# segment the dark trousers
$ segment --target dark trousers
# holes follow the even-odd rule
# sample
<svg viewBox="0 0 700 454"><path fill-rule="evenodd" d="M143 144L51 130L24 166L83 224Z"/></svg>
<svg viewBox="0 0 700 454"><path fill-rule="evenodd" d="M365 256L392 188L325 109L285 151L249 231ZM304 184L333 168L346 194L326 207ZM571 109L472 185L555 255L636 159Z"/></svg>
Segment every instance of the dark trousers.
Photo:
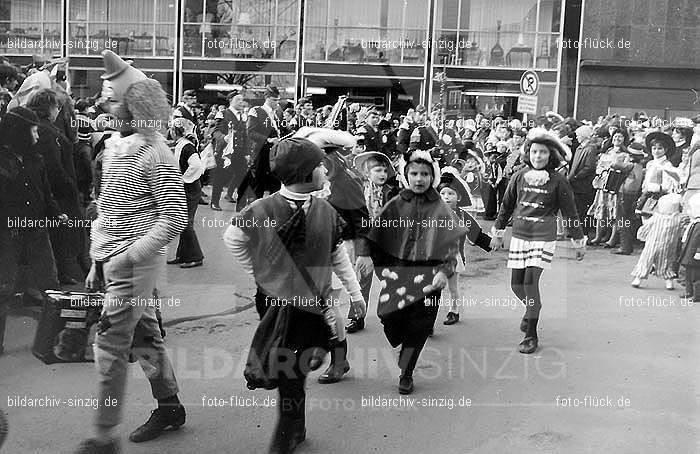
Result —
<svg viewBox="0 0 700 454"><path fill-rule="evenodd" d="M0 229L0 352L2 352L7 311L14 294L15 281L20 264L26 264L33 276L34 287L39 290L54 289L60 289L56 266L47 229Z"/></svg>
<svg viewBox="0 0 700 454"><path fill-rule="evenodd" d="M233 159L228 168L223 168L223 161L217 162L217 166L214 170L212 185L211 203L219 205L220 199L224 187L227 187L227 195L230 199L235 191L241 184L246 174L247 165L244 158Z"/></svg>
<svg viewBox="0 0 700 454"><path fill-rule="evenodd" d="M639 195L638 193L618 193L618 199L619 207L618 214L618 218L616 221L618 228L618 232L620 236L620 247L621 251L628 254L633 252L634 234L635 230L634 226L637 218L634 212L636 207L637 199Z"/></svg>
<svg viewBox="0 0 700 454"><path fill-rule="evenodd" d="M199 181L185 184L185 191L187 202L188 218L188 222L187 226L180 235L176 256L180 260L186 262L198 261L203 259L203 255L194 227L194 218L198 207L198 203L201 197L201 185Z"/></svg>
<svg viewBox="0 0 700 454"><path fill-rule="evenodd" d="M485 192L485 198L484 202L485 206L485 212L484 216L488 218L495 218L497 215L501 204L509 181L503 178L495 188L489 184L484 184Z"/></svg>
<svg viewBox="0 0 700 454"><path fill-rule="evenodd" d="M578 193L574 192L574 199L577 212L581 227L584 235L590 236L589 232L593 224L591 218L587 214L588 210L590 207L594 199L594 193Z"/></svg>
<svg viewBox="0 0 700 454"><path fill-rule="evenodd" d="M700 267L694 266L685 266L685 291L686 295L690 295L692 299L696 302L700 301Z"/></svg>

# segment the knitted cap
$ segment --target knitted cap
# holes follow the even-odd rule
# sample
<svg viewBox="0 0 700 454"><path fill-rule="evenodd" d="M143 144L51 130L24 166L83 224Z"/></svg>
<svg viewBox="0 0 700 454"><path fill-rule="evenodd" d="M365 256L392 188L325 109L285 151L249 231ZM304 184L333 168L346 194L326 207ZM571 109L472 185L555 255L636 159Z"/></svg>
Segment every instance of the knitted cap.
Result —
<svg viewBox="0 0 700 454"><path fill-rule="evenodd" d="M167 127L167 122L170 115L170 107L166 95L159 82L153 79L144 79L131 84L123 97L125 106L132 116L133 120L134 130L141 133L150 134Z"/></svg>
<svg viewBox="0 0 700 454"><path fill-rule="evenodd" d="M27 108L19 106L20 107L14 107L5 114L19 119L30 125L34 126L39 124L39 120L35 113L31 110Z"/></svg>

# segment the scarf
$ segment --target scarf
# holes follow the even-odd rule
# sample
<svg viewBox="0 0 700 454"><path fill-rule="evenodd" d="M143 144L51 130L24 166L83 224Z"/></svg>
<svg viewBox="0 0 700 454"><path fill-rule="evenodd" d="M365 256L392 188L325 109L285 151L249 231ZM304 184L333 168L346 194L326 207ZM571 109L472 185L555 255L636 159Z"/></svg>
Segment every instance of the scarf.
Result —
<svg viewBox="0 0 700 454"><path fill-rule="evenodd" d="M364 188L364 194L367 207L371 218L373 219L377 217L383 206L383 195L382 186L374 183L368 180Z"/></svg>

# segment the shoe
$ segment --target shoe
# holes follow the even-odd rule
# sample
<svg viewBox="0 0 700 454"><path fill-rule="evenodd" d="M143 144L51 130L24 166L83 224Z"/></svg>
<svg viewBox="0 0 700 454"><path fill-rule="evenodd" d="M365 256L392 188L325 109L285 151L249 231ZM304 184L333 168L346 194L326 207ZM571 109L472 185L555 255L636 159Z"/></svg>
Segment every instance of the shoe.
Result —
<svg viewBox="0 0 700 454"><path fill-rule="evenodd" d="M687 299L692 300L693 296L693 294L690 294L684 293L679 295L681 299Z"/></svg>
<svg viewBox="0 0 700 454"><path fill-rule="evenodd" d="M277 424L271 446L268 451L268 454L292 454L299 444L306 440L306 432L304 419L300 420L280 420ZM285 434L291 434L288 436Z"/></svg>
<svg viewBox="0 0 700 454"><path fill-rule="evenodd" d="M399 382L398 389L400 394L405 395L413 393L414 387L413 379L411 376L405 377L401 376Z"/></svg>
<svg viewBox="0 0 700 454"><path fill-rule="evenodd" d="M631 286L635 288L639 288L641 285L641 279L637 278L634 278L632 282L631 281Z"/></svg>
<svg viewBox="0 0 700 454"><path fill-rule="evenodd" d="M152 411L151 415L146 423L139 427L130 434L129 440L135 443L143 442L154 439L160 436L166 429L171 428L174 430L185 424L186 417L185 408L179 404L176 408L168 409L158 408Z"/></svg>
<svg viewBox="0 0 700 454"><path fill-rule="evenodd" d="M606 243L603 244L603 248L606 249L611 249L616 247L615 245L611 244L606 242Z"/></svg>
<svg viewBox="0 0 700 454"><path fill-rule="evenodd" d="M527 332L528 324L528 320L524 318L521 320L520 327L521 332L525 333Z"/></svg>
<svg viewBox="0 0 700 454"><path fill-rule="evenodd" d="M222 211L222 208L217 204L212 203L211 202L210 207L213 211Z"/></svg>
<svg viewBox="0 0 700 454"><path fill-rule="evenodd" d="M199 202L197 203L200 205L207 205L210 203L208 202L203 198L200 198Z"/></svg>
<svg viewBox="0 0 700 454"><path fill-rule="evenodd" d="M538 344L538 337L525 337L519 345L519 352L525 354L530 354L536 351Z"/></svg>
<svg viewBox="0 0 700 454"><path fill-rule="evenodd" d="M665 286L667 290L673 290L675 289L673 280L671 279L667 279L665 282Z"/></svg>
<svg viewBox="0 0 700 454"><path fill-rule="evenodd" d="M203 260L196 260L198 261L186 262L182 263L180 266L180 268L186 269L187 268L191 268L201 266L203 265Z"/></svg>
<svg viewBox="0 0 700 454"><path fill-rule="evenodd" d="M350 334L363 330L365 327L364 318L360 318L362 319L350 319L350 322L346 325L345 329L348 334Z"/></svg>
<svg viewBox="0 0 700 454"><path fill-rule="evenodd" d="M347 360L347 340L344 340L331 349L331 362L325 372L316 380L321 384L330 384L338 382L342 379L344 374L345 374L350 370L350 366Z"/></svg>
<svg viewBox="0 0 700 454"><path fill-rule="evenodd" d="M309 368L312 372L320 368L323 362L326 353L324 350L316 348L313 352L311 357L309 361Z"/></svg>
<svg viewBox="0 0 700 454"><path fill-rule="evenodd" d="M170 260L169 260L165 263L170 264L178 264L185 263L179 258L175 258Z"/></svg>
<svg viewBox="0 0 700 454"><path fill-rule="evenodd" d="M459 314L457 313L452 312L448 312L446 318L443 322L444 325L452 325L459 322Z"/></svg>
<svg viewBox="0 0 700 454"><path fill-rule="evenodd" d="M620 255L630 255L632 254L631 250L630 252L624 251L620 249L616 249L616 250L611 251L611 254Z"/></svg>
<svg viewBox="0 0 700 454"><path fill-rule="evenodd" d="M591 246L597 246L600 244L601 240L599 239L593 238L595 239L589 239L586 243L586 245Z"/></svg>
<svg viewBox="0 0 700 454"><path fill-rule="evenodd" d="M120 447L118 441L113 439L106 443L101 443L95 439L88 439L83 441L75 452L75 454L117 454L121 452Z"/></svg>
<svg viewBox="0 0 700 454"><path fill-rule="evenodd" d="M74 285L78 284L78 281L69 276L64 276L60 278L59 281L61 285Z"/></svg>

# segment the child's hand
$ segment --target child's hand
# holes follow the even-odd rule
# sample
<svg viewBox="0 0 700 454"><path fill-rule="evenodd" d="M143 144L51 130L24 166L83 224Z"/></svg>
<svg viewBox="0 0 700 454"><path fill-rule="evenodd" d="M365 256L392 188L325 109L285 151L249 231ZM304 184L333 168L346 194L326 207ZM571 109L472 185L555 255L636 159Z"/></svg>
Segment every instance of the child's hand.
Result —
<svg viewBox="0 0 700 454"><path fill-rule="evenodd" d="M438 271L440 272L436 273L433 279L431 286L435 289L443 289L447 284L447 277L443 271Z"/></svg>
<svg viewBox="0 0 700 454"><path fill-rule="evenodd" d="M372 272L373 266L373 262L369 256L359 256L357 258L355 268L357 273L361 276L366 276L367 274Z"/></svg>
<svg viewBox="0 0 700 454"><path fill-rule="evenodd" d="M496 250L500 249L503 245L503 239L502 237L500 238L495 236L491 238L490 246L492 250Z"/></svg>
<svg viewBox="0 0 700 454"><path fill-rule="evenodd" d="M352 301L350 302L351 308L353 312L353 318L356 319L365 318L367 308L366 303L363 298L362 300Z"/></svg>

